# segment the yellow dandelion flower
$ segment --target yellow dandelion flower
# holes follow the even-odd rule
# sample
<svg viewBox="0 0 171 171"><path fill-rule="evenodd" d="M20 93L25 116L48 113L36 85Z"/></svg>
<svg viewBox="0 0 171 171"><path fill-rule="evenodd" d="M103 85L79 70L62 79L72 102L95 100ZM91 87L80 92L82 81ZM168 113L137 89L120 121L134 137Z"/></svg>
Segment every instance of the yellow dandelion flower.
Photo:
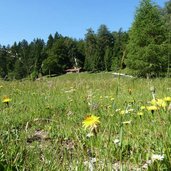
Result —
<svg viewBox="0 0 171 171"><path fill-rule="evenodd" d="M121 110L120 113L122 115L126 114L126 111L125 110Z"/></svg>
<svg viewBox="0 0 171 171"><path fill-rule="evenodd" d="M155 106L156 104L157 106L157 99L152 99L150 103Z"/></svg>
<svg viewBox="0 0 171 171"><path fill-rule="evenodd" d="M98 127L96 126L101 123L100 122L99 117L98 117L94 115L90 115L88 116L87 116L83 122L82 121L83 126L85 129L90 128L90 130L92 130Z"/></svg>
<svg viewBox="0 0 171 171"><path fill-rule="evenodd" d="M0 88L3 88L2 84L1 86L0 84Z"/></svg>
<svg viewBox="0 0 171 171"><path fill-rule="evenodd" d="M163 100L166 102L171 102L171 97L165 97Z"/></svg>
<svg viewBox="0 0 171 171"><path fill-rule="evenodd" d="M148 106L146 107L148 111L153 111L158 110L157 106L153 106L155 105L151 106Z"/></svg>
<svg viewBox="0 0 171 171"><path fill-rule="evenodd" d="M143 112L137 112L138 117L139 116L142 116L143 114Z"/></svg>
<svg viewBox="0 0 171 171"><path fill-rule="evenodd" d="M12 100L7 96L4 96L2 102L4 103L8 103Z"/></svg>
<svg viewBox="0 0 171 171"><path fill-rule="evenodd" d="M113 101L114 101L114 98L112 96L110 100Z"/></svg>
<svg viewBox="0 0 171 171"><path fill-rule="evenodd" d="M167 104L163 99L158 99L157 104L159 107L164 108L168 105Z"/></svg>
<svg viewBox="0 0 171 171"><path fill-rule="evenodd" d="M163 99L153 99L151 102L152 105L155 106L159 107L164 108L168 105L167 104Z"/></svg>
<svg viewBox="0 0 171 171"><path fill-rule="evenodd" d="M102 97L104 96L100 96L100 99L104 98Z"/></svg>
<svg viewBox="0 0 171 171"><path fill-rule="evenodd" d="M144 110L146 107L145 106L141 106L140 109L140 110Z"/></svg>

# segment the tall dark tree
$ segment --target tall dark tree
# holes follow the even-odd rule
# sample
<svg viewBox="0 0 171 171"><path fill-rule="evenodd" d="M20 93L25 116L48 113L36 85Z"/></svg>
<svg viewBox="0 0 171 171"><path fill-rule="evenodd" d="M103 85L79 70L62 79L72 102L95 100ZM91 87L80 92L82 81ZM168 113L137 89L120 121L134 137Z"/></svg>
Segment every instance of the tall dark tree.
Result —
<svg viewBox="0 0 171 171"><path fill-rule="evenodd" d="M33 42L31 42L29 46L30 46L30 61L31 59L30 64L31 72L33 79L39 76L37 75L42 72L41 69L43 60L45 59L47 55L46 56L45 49L45 45L44 40L40 39L34 39Z"/></svg>
<svg viewBox="0 0 171 171"><path fill-rule="evenodd" d="M22 67L23 69L23 73L25 73L20 75L26 76L24 75L29 75L31 72L31 65L32 61L30 57L30 51L29 44L25 39L23 40L22 41L18 43L18 48L19 48L18 52L19 50L17 57L17 61L15 62L20 63L22 63L23 67ZM17 62L18 61L20 62ZM17 65L18 67L18 64Z"/></svg>
<svg viewBox="0 0 171 171"><path fill-rule="evenodd" d="M56 41L64 36L62 36L62 35L57 32L54 34L54 41Z"/></svg>
<svg viewBox="0 0 171 171"><path fill-rule="evenodd" d="M48 38L46 48L48 49L52 48L54 41L54 39L52 35L50 34Z"/></svg>
<svg viewBox="0 0 171 171"><path fill-rule="evenodd" d="M98 69L97 66L97 43L96 36L94 32L90 27L87 31L87 32L85 36L85 58L84 69L90 71L96 71Z"/></svg>
<svg viewBox="0 0 171 171"><path fill-rule="evenodd" d="M78 61L77 57L78 59L77 55L78 57L77 52L78 54L77 50L76 43L73 39L69 38L65 38L64 44L66 48L67 53L68 61L65 61L66 65L67 63L66 67L69 68L73 67L77 67L77 62Z"/></svg>
<svg viewBox="0 0 171 171"><path fill-rule="evenodd" d="M76 43L77 54L78 66L82 68L84 67L85 57L85 41L83 40L78 40Z"/></svg>
<svg viewBox="0 0 171 171"><path fill-rule="evenodd" d="M158 74L158 73L166 71L167 61L167 54L166 54L168 46L165 42L166 41L167 31L165 27L164 26L164 21L160 12L160 11L156 5L149 0L142 0L139 7L136 12L135 19L130 30L129 35L129 41L127 49L128 51L126 63L129 68L134 70L137 74L141 76L145 76L148 74Z"/></svg>
<svg viewBox="0 0 171 171"><path fill-rule="evenodd" d="M7 64L8 72L8 77L9 79L13 79L15 78L15 74L14 72L15 68L15 64L18 58L19 50L18 44L15 42L14 43L10 48L8 51L8 55L7 62L8 60Z"/></svg>
<svg viewBox="0 0 171 171"><path fill-rule="evenodd" d="M26 77L27 75L27 68L26 70L24 63L23 65L23 60L22 62L20 57L15 63L14 74L15 72L15 79L21 79Z"/></svg>
<svg viewBox="0 0 171 171"><path fill-rule="evenodd" d="M7 76L8 71L7 68L7 61L8 51L6 47L4 46L2 47L0 47L0 76L5 79Z"/></svg>
<svg viewBox="0 0 171 171"><path fill-rule="evenodd" d="M112 65L112 70L118 71L116 70L123 69L125 67L124 63L124 59L126 52L126 46L128 42L128 33L123 31L122 31L121 27L118 32L113 32L114 39L115 41L113 50Z"/></svg>
<svg viewBox="0 0 171 171"><path fill-rule="evenodd" d="M113 50L112 48L108 47L105 49L104 60L104 66L106 71L111 71L112 62Z"/></svg>
<svg viewBox="0 0 171 171"><path fill-rule="evenodd" d="M102 71L108 68L105 68L105 64L106 66L108 65L104 63L108 61L109 60L104 60L106 50L107 48L109 52L109 49L113 47L114 41L112 34L111 34L106 25L100 25L100 26L97 32L97 39L98 51L98 55L97 64L98 70ZM113 58L111 57L113 56L109 57L107 58ZM108 55L110 54L112 53L108 53Z"/></svg>
<svg viewBox="0 0 171 171"><path fill-rule="evenodd" d="M168 26L168 31L171 32L171 0L167 1L165 4L164 11L166 22L167 28Z"/></svg>
<svg viewBox="0 0 171 171"><path fill-rule="evenodd" d="M170 75L171 69L171 0L170 0L165 3L164 12L164 16L166 23L167 30L168 32L167 41L169 46L167 47L169 47L168 50L168 68L167 66L168 70L167 68L168 75Z"/></svg>

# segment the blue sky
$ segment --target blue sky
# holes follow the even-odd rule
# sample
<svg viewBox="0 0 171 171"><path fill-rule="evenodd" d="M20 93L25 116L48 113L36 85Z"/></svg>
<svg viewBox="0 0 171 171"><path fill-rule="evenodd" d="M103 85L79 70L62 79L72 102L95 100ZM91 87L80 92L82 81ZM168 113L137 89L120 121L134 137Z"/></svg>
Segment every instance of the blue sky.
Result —
<svg viewBox="0 0 171 171"><path fill-rule="evenodd" d="M108 27L109 31L118 31L121 27L125 32L130 28L133 21L136 9L139 5L140 0L1 0L0 5L0 45L12 45L15 41L18 42L25 39L29 42L36 38L43 38L46 42L49 35L50 34L54 35L55 31L60 34L74 38L79 39L84 37L88 28L92 28L96 32L100 25L104 24ZM167 0L153 0L155 2L162 8Z"/></svg>

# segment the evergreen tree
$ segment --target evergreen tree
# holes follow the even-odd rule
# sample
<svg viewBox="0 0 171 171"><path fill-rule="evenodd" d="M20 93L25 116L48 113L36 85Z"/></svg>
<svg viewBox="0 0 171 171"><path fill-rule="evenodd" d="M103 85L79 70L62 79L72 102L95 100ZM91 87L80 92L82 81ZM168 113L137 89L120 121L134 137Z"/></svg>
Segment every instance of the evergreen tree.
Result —
<svg viewBox="0 0 171 171"><path fill-rule="evenodd" d="M156 5L149 0L142 0L139 7L136 12L135 19L129 33L129 41L127 49L128 51L126 63L129 68L134 70L137 74L141 76L145 76L148 74L157 74L157 73L166 71L167 61L167 57L166 53L167 49L167 44L165 44L167 32L166 28L164 26L164 22L161 14L160 11Z"/></svg>
<svg viewBox="0 0 171 171"><path fill-rule="evenodd" d="M52 47L47 53L48 53L48 57L43 61L42 68L44 74L59 74L57 75L64 73L65 69L69 66L71 66L70 56L69 58L68 53L68 40L67 36L66 38L61 37L58 39L56 39Z"/></svg>
<svg viewBox="0 0 171 171"><path fill-rule="evenodd" d="M169 1L165 3L164 12L165 17L166 21L166 24L169 32L171 32L171 0L169 0Z"/></svg>
<svg viewBox="0 0 171 171"><path fill-rule="evenodd" d="M66 48L66 52L67 52L65 64L66 64L66 68L70 68L77 67L76 65L77 65L75 62L75 60L78 61L78 51L76 45L76 43L73 39L65 37L65 39L64 44Z"/></svg>
<svg viewBox="0 0 171 171"><path fill-rule="evenodd" d="M104 66L106 71L111 71L112 59L113 53L112 55L113 51L112 48L108 47L105 49L104 60Z"/></svg>
<svg viewBox="0 0 171 171"><path fill-rule="evenodd" d="M118 32L113 32L113 36L115 41L114 42L113 54L112 61L112 70L116 71L120 69L123 69L125 67L124 63L124 59L123 59L125 55L126 50L126 46L128 42L128 34L127 32L123 32L121 28L120 28Z"/></svg>
<svg viewBox="0 0 171 171"><path fill-rule="evenodd" d="M8 52L5 46L1 47L0 48L0 76L5 79L7 76L8 71L7 70L7 57L8 53L6 52Z"/></svg>
<svg viewBox="0 0 171 171"><path fill-rule="evenodd" d="M77 54L78 66L83 68L84 67L85 57L85 41L83 40L79 40L79 42L78 40L76 44Z"/></svg>
<svg viewBox="0 0 171 171"><path fill-rule="evenodd" d="M98 49L97 62L96 66L97 64L97 69L101 71L105 70L106 69L108 68L105 68L105 64L107 67L107 63L106 65L104 60L106 49L108 49L108 52L111 47L113 47L114 41L112 34L111 34L106 25L100 25L100 26L97 33L97 41ZM107 58L112 58L112 56L111 56ZM108 53L108 55L110 54L112 53Z"/></svg>
<svg viewBox="0 0 171 171"><path fill-rule="evenodd" d="M29 75L31 73L31 69L32 65L31 66L32 61L30 53L30 49L29 44L25 39L23 40L22 41L18 43L18 50L19 48L18 52L19 50L17 57L18 59L17 60L18 62L16 63L18 63L17 66L19 66L18 64L20 63L22 63L23 66L21 67L25 70L23 74L19 74L22 75Z"/></svg>
<svg viewBox="0 0 171 171"><path fill-rule="evenodd" d="M169 2L166 2L165 6L163 12L164 10L164 16L166 23L166 25L168 33L167 39L168 45L168 65L167 69L168 75L169 77L171 70L171 0L167 1Z"/></svg>
<svg viewBox="0 0 171 171"><path fill-rule="evenodd" d="M90 71L96 71L98 69L97 66L97 62L96 62L98 57L97 56L97 43L96 36L93 30L91 28L87 30L87 34L85 36L85 58L84 69Z"/></svg>
<svg viewBox="0 0 171 171"><path fill-rule="evenodd" d="M21 79L26 77L27 75L27 70L25 66L21 60L21 58L19 58L15 63L15 67L14 71L15 75L15 79Z"/></svg>
<svg viewBox="0 0 171 171"><path fill-rule="evenodd" d="M63 37L62 35L57 32L54 34L54 41L56 41Z"/></svg>
<svg viewBox="0 0 171 171"><path fill-rule="evenodd" d="M50 34L48 38L48 39L46 47L48 49L52 48L54 41L54 39L52 35Z"/></svg>
<svg viewBox="0 0 171 171"><path fill-rule="evenodd" d="M29 61L31 75L34 80L37 76L38 78L38 74L42 73L41 68L43 60L45 59L47 55L46 56L45 49L45 45L44 40L40 39L35 39L30 43L29 48L30 46L30 63Z"/></svg>
<svg viewBox="0 0 171 171"><path fill-rule="evenodd" d="M8 78L10 79L14 79L15 77L15 71L14 73L15 68L15 64L18 57L19 47L18 49L18 45L15 41L14 43L10 48L8 51L7 65L8 73Z"/></svg>

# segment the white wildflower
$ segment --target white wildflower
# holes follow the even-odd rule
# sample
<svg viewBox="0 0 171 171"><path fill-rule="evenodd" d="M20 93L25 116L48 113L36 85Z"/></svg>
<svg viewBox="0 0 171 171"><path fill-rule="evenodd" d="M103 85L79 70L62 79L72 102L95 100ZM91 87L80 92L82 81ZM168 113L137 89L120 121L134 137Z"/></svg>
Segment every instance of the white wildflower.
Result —
<svg viewBox="0 0 171 171"><path fill-rule="evenodd" d="M152 160L147 160L146 163L141 167L144 169L148 169L149 165L152 164Z"/></svg>
<svg viewBox="0 0 171 171"><path fill-rule="evenodd" d="M84 165L88 166L89 170L89 171L93 171L94 169L94 162L95 164L97 160L95 159L97 158L90 158L90 160L89 161L85 161L84 164Z"/></svg>
<svg viewBox="0 0 171 171"><path fill-rule="evenodd" d="M121 123L123 124L131 124L131 119L130 121L125 121Z"/></svg>
<svg viewBox="0 0 171 171"><path fill-rule="evenodd" d="M95 135L91 132L87 134L86 137L89 138Z"/></svg>
<svg viewBox="0 0 171 171"><path fill-rule="evenodd" d="M113 142L115 143L113 144L119 144L120 142L120 140L119 139L115 139Z"/></svg>
<svg viewBox="0 0 171 171"><path fill-rule="evenodd" d="M164 155L152 154L151 158L153 162L154 161L157 160L162 161L164 159Z"/></svg>

